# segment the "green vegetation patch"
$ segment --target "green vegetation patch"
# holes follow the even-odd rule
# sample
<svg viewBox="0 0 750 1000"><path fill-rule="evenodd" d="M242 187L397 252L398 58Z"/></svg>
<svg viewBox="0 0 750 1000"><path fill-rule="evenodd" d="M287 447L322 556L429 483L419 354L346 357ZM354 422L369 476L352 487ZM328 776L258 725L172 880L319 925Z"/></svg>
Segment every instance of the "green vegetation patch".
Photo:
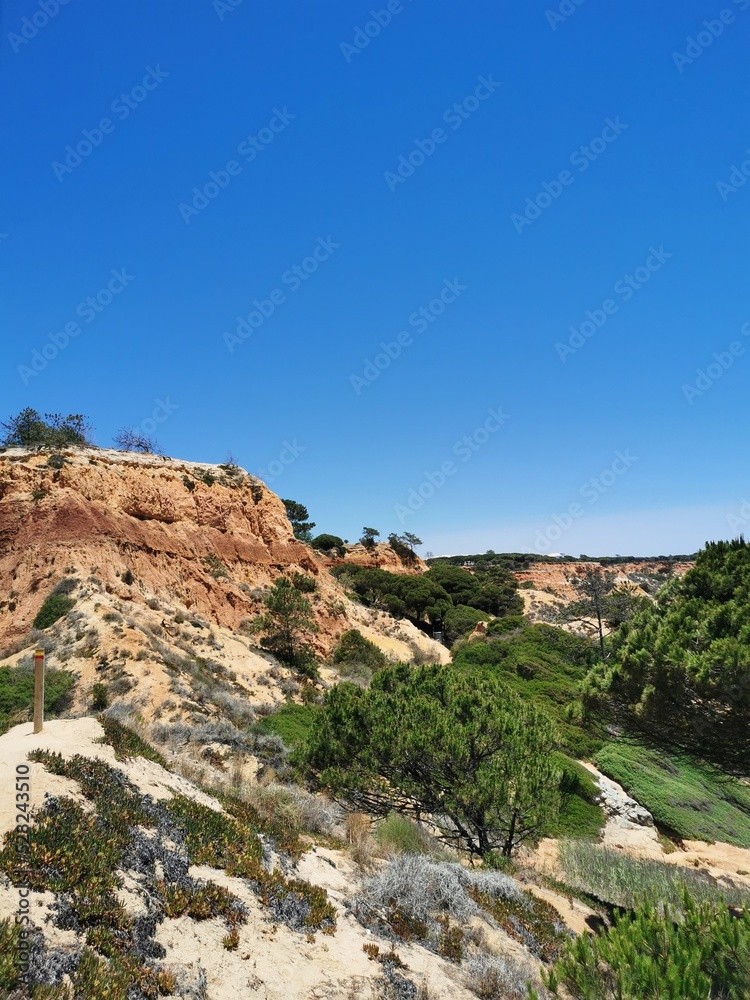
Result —
<svg viewBox="0 0 750 1000"><path fill-rule="evenodd" d="M520 901L511 897L507 898L492 898L480 892L475 891L470 893L477 903L492 916L509 936L525 945L538 957L547 962L552 961L560 955L564 946L570 939L559 914L552 905L528 893L524 893Z"/></svg>
<svg viewBox="0 0 750 1000"><path fill-rule="evenodd" d="M283 706L276 712L266 717L252 726L253 732L263 735L278 735L288 747L293 748L305 742L313 726L321 711L320 707L313 705L299 705L290 703Z"/></svg>
<svg viewBox="0 0 750 1000"><path fill-rule="evenodd" d="M480 578L462 569L446 565L435 566L423 575L398 574L383 570L345 564L330 570L344 586L366 605L381 608L397 617L408 617L418 624L438 621L458 607L476 609L488 615L504 616L521 612L524 604L518 594L516 580L508 571L498 568Z"/></svg>
<svg viewBox="0 0 750 1000"><path fill-rule="evenodd" d="M5 918L0 921L0 990L3 994L14 987L17 983L22 972L22 965L20 955L20 945L21 925L10 918Z"/></svg>
<svg viewBox="0 0 750 1000"><path fill-rule="evenodd" d="M554 720L561 739L561 748L573 758L591 758L603 744L604 729L590 722L583 726L581 719L579 686L587 674L593 653L590 642L547 624L527 624L521 617L506 620L508 624L513 623L512 631L467 643L459 647L453 659L457 665L485 668L495 674L525 700L531 701ZM489 633L494 631L492 622Z"/></svg>
<svg viewBox="0 0 750 1000"><path fill-rule="evenodd" d="M120 761L135 757L141 757L153 761L168 770L167 761L162 755L135 732L117 720L107 715L99 715L98 720L104 730L104 735L100 741L112 746L115 752L116 759Z"/></svg>
<svg viewBox="0 0 750 1000"><path fill-rule="evenodd" d="M583 766L563 755L558 756L561 775L560 789L562 794L560 811L550 822L546 830L547 836L580 840L596 840L607 819L600 806L594 803L594 798L598 792L598 787L587 770Z"/></svg>
<svg viewBox="0 0 750 1000"><path fill-rule="evenodd" d="M34 696L34 673L33 666L25 666L9 667L0 667L0 733L5 732L11 724L15 714L32 709ZM45 676L45 713L47 717L62 709L66 695L74 683L75 677L68 672L57 670L47 670Z"/></svg>
<svg viewBox="0 0 750 1000"><path fill-rule="evenodd" d="M582 1000L641 1000L646 997L658 997L662 1000L704 1000L709 997L721 997L727 1000L745 1000L750 994L750 966L746 958L750 952L750 914L731 915L725 907L716 907L708 903L696 906L687 895L683 901L683 919L675 921L672 914L645 905L634 914L616 916L614 926L601 936L582 935L568 945L553 969L541 974L553 997L576 997ZM539 1000L538 994L531 989L530 996Z"/></svg>
<svg viewBox="0 0 750 1000"><path fill-rule="evenodd" d="M53 593L46 598L34 619L33 624L33 628L42 630L49 627L69 612L76 605L76 600L68 595L60 593Z"/></svg>
<svg viewBox="0 0 750 1000"><path fill-rule="evenodd" d="M350 629L343 633L333 651L333 662L340 669L351 670L357 666L373 673L386 666L388 662L387 657L375 643L365 637L356 629Z"/></svg>
<svg viewBox="0 0 750 1000"><path fill-rule="evenodd" d="M257 835L233 818L183 796L177 795L167 803L167 809L175 822L184 833L187 847L193 863L233 870L229 873L248 876L254 873L262 855L262 845Z"/></svg>
<svg viewBox="0 0 750 1000"><path fill-rule="evenodd" d="M720 775L699 765L630 743L619 742L606 745L596 756L595 763L600 770L618 783L654 816L657 823L688 839L725 842L750 849L750 788L736 779Z"/></svg>

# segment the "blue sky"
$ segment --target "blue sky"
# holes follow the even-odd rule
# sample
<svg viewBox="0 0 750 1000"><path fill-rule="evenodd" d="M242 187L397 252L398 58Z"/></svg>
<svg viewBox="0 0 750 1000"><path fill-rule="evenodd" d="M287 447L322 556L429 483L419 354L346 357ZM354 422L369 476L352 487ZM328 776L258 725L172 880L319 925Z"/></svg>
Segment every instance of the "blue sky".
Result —
<svg viewBox="0 0 750 1000"><path fill-rule="evenodd" d="M319 529L355 539L363 526L417 533L433 553L502 550L656 554L693 551L707 539L735 534L750 517L746 438L750 335L748 236L750 217L750 78L747 73L750 0L666 5L530 0L506 12L499 4L391 3L117 0L8 0L0 14L3 191L0 212L3 323L2 412L10 415L23 407L89 414L101 446L123 425L151 427L165 454L197 461L223 461L229 454L280 494L306 503Z"/></svg>

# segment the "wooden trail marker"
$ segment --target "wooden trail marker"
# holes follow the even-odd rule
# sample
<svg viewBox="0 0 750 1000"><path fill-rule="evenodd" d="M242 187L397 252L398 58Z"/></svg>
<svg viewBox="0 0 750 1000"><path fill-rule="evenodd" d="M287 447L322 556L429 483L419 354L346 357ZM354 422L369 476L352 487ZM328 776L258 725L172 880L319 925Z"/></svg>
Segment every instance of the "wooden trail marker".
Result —
<svg viewBox="0 0 750 1000"><path fill-rule="evenodd" d="M44 650L36 650L34 654L34 679L35 683L34 690L34 734L42 732L44 720L44 691L45 669L45 654Z"/></svg>

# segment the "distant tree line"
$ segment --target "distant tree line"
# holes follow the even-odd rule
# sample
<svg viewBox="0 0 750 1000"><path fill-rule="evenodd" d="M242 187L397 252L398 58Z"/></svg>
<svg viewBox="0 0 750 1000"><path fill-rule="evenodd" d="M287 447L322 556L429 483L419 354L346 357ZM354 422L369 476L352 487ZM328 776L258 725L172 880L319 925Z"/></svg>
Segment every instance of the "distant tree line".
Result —
<svg viewBox="0 0 750 1000"><path fill-rule="evenodd" d="M498 569L482 580L459 568L450 566L436 566L421 575L396 574L383 570L344 564L333 568L332 572L346 588L355 593L364 603L384 610L398 617L409 617L419 626L449 618L454 628L460 618L466 621L466 631L470 631L482 617L518 614L524 609L515 578L506 571Z"/></svg>

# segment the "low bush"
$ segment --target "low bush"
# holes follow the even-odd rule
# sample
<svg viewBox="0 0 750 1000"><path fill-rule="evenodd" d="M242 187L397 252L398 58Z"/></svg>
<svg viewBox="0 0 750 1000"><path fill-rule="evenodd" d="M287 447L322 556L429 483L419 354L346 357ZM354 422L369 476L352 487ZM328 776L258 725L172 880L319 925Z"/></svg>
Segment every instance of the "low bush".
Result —
<svg viewBox="0 0 750 1000"><path fill-rule="evenodd" d="M296 834L301 831L331 835L342 819L343 813L339 807L296 786L272 783L265 785L253 784L242 789L240 793L243 801L250 805L262 819Z"/></svg>
<svg viewBox="0 0 750 1000"><path fill-rule="evenodd" d="M247 910L240 900L225 888L210 882L202 882L186 887L175 884L167 885L160 882L157 887L163 898L166 916L174 918L186 915L196 920L203 920L221 916L226 920L230 928L235 928L237 923L244 923L247 919Z"/></svg>
<svg viewBox="0 0 750 1000"><path fill-rule="evenodd" d="M293 748L304 743L321 711L320 707L313 705L299 705L290 703L283 706L277 711L251 726L252 732L263 735L278 735L288 747Z"/></svg>
<svg viewBox="0 0 750 1000"><path fill-rule="evenodd" d="M16 986L22 971L19 950L19 945L21 929L21 925L10 918L2 918L0 922L0 991L5 992Z"/></svg>
<svg viewBox="0 0 750 1000"><path fill-rule="evenodd" d="M292 576L292 584L300 593L315 593L317 590L317 581L312 577L300 572L295 572Z"/></svg>
<svg viewBox="0 0 750 1000"><path fill-rule="evenodd" d="M530 968L521 965L508 957L495 956L479 952L468 959L465 969L467 985L481 1000L526 1000L528 993L527 987L530 977Z"/></svg>
<svg viewBox="0 0 750 1000"><path fill-rule="evenodd" d="M248 877L255 872L263 853L261 842L256 834L239 821L214 809L177 794L167 804L167 809L176 825L183 831L185 842L193 863L209 865L216 868L233 869L230 873Z"/></svg>
<svg viewBox="0 0 750 1000"><path fill-rule="evenodd" d="M98 681L92 688L92 697L91 706L96 711L101 711L107 708L109 703L109 698L107 685Z"/></svg>
<svg viewBox="0 0 750 1000"><path fill-rule="evenodd" d="M354 911L364 925L407 941L419 940L438 953L455 961L463 951L466 935L460 931L472 917L482 914L490 916L510 936L523 944L537 957L547 961L555 959L570 936L556 910L549 904L523 892L513 879L500 872L468 869L459 864L434 862L421 854L398 856L373 876L364 880L362 895L352 903Z"/></svg>
<svg viewBox="0 0 750 1000"><path fill-rule="evenodd" d="M33 626L36 629L46 629L52 625L69 612L76 605L76 600L64 593L58 593L54 592L46 598L34 619Z"/></svg>
<svg viewBox="0 0 750 1000"><path fill-rule="evenodd" d="M370 905L386 909L393 903L407 916L426 923L433 914L445 914L457 920L465 920L479 912L479 907L471 893L480 893L490 899L504 898L520 904L524 898L522 891L514 880L499 872L474 871L455 863L436 863L421 854L404 854L393 859L375 875L365 880L363 894Z"/></svg>
<svg viewBox="0 0 750 1000"><path fill-rule="evenodd" d="M419 824L409 818L393 811L376 828L374 837L381 850L390 855L407 854L422 854L438 860L453 860L452 853Z"/></svg>
<svg viewBox="0 0 750 1000"><path fill-rule="evenodd" d="M340 670L343 665L350 667L354 665L361 666L374 673L388 664L388 660L386 656L375 643L365 637L356 629L351 629L343 633L333 651L333 662Z"/></svg>
<svg viewBox="0 0 750 1000"><path fill-rule="evenodd" d="M134 757L141 757L153 761L168 770L168 764L164 757L134 731L112 716L107 714L101 714L98 719L104 731L102 742L107 743L114 748L116 759L121 760Z"/></svg>

